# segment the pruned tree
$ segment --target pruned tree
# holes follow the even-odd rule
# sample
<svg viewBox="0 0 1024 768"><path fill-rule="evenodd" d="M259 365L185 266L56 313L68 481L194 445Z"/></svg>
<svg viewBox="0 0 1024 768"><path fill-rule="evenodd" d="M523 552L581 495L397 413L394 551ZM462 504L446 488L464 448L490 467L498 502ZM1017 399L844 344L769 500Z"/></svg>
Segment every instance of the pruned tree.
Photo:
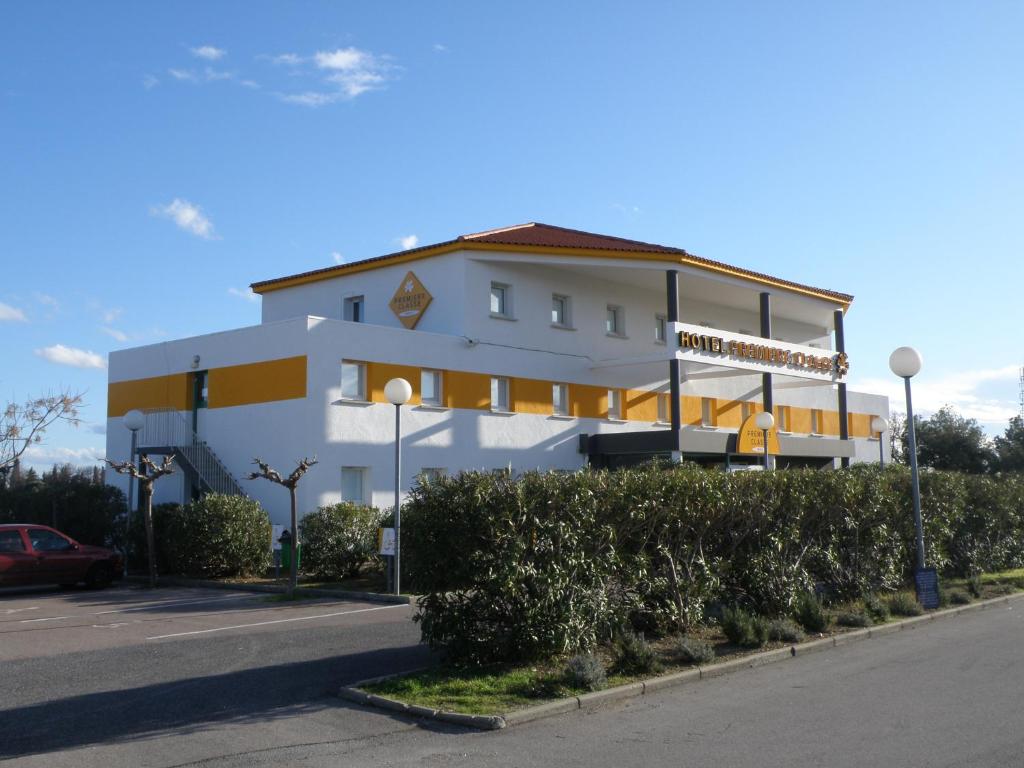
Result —
<svg viewBox="0 0 1024 768"><path fill-rule="evenodd" d="M63 421L77 427L80 422L78 417L79 409L83 404L83 394L66 389L54 394L49 394L21 403L8 403L0 417L0 474L5 476L30 446L42 442L43 436L48 427L59 421Z"/></svg>
<svg viewBox="0 0 1024 768"><path fill-rule="evenodd" d="M289 598L293 597L297 584L297 555L299 544L299 539L297 523L296 488L300 480L307 471L318 462L315 456L311 458L303 458L287 478L283 477L259 457L255 457L253 461L259 468L259 472L250 472L247 478L251 480L262 478L287 488L290 494L291 518L291 545L289 569L289 581L287 593Z"/></svg>
<svg viewBox="0 0 1024 768"><path fill-rule="evenodd" d="M144 520L146 533L149 577L150 588L156 587L157 581L155 550L155 544L152 515L152 491L153 483L160 477L174 473L173 455L164 456L162 463L158 466L146 454L142 454L139 458L141 469L131 461L116 462L106 459L106 463L119 474L126 474L138 481L141 498L145 499L144 510Z"/></svg>

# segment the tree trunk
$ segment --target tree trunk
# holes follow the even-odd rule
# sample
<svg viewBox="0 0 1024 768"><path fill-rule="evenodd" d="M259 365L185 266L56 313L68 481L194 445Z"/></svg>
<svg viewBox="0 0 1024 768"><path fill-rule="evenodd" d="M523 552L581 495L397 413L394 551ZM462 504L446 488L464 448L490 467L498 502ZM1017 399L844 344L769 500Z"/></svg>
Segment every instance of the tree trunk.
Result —
<svg viewBox="0 0 1024 768"><path fill-rule="evenodd" d="M296 498L296 488L289 488L291 505L291 527L292 531L291 544L291 554L288 593L288 598L293 598L297 587L299 540L297 525Z"/></svg>

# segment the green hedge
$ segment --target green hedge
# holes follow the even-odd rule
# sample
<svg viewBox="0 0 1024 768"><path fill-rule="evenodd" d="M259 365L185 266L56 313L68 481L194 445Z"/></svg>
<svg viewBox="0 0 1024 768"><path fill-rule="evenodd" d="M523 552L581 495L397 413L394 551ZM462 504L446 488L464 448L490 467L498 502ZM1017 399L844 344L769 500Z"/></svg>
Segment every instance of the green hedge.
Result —
<svg viewBox="0 0 1024 768"><path fill-rule="evenodd" d="M194 577L241 576L262 575L270 565L271 525L267 514L256 500L239 496L209 494L184 506L166 504L154 506L153 521L158 573L181 574ZM132 543L129 565L143 570L147 567L144 525L139 514L130 527L129 538Z"/></svg>
<svg viewBox="0 0 1024 768"><path fill-rule="evenodd" d="M334 580L355 576L365 564L377 559L377 531L382 519L381 513L373 508L343 502L322 507L304 516L299 522L300 540L302 544L301 566L304 573L319 579Z"/></svg>
<svg viewBox="0 0 1024 768"><path fill-rule="evenodd" d="M902 467L859 466L841 471L794 470L729 474L683 465L604 472L528 473L516 479L501 475L466 473L417 486L403 509L403 572L423 598L417 615L425 640L446 650L452 659L471 662L528 659L589 649L627 623L646 633L683 629L704 620L709 603L739 604L768 615L789 614L798 596L816 586L840 598L899 587L911 577L915 548L908 472ZM921 478L928 561L948 574L1016 567L1024 563L1024 479L1016 476L987 477L928 471Z"/></svg>

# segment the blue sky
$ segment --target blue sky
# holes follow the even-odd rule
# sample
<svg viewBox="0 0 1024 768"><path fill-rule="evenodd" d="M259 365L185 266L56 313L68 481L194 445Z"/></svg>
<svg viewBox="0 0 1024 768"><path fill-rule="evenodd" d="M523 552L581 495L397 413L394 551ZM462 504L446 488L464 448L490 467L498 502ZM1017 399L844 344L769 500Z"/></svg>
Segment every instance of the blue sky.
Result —
<svg viewBox="0 0 1024 768"><path fill-rule="evenodd" d="M10 3L0 26L0 255L4 267L0 288L1 395L6 402L65 385L88 391L80 429L54 428L35 462L102 456L107 353L114 349L259 322L258 304L246 296L248 283L523 221L538 221L679 246L693 253L857 296L846 322L854 385L899 397L901 388L886 366L892 348L911 343L923 352L926 367L915 381L916 404L926 412L949 402L996 433L1017 409L1017 367L1024 363L1022 284L1024 176L1024 6L1016 2L704 3L518 2L510 3Z"/></svg>

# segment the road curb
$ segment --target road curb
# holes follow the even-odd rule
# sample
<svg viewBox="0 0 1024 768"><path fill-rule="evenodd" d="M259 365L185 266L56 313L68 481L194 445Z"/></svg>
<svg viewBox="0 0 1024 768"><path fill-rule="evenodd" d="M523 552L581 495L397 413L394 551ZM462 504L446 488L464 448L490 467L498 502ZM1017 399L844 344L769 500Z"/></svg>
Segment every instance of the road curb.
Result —
<svg viewBox="0 0 1024 768"><path fill-rule="evenodd" d="M967 605L894 621L879 626L856 630L750 655L707 666L701 666L637 682L515 710L503 715L473 715L437 710L417 705L412 705L361 691L358 686L397 676L393 675L361 681L339 690L339 697L358 703L412 716L443 721L482 730L498 730L583 709L594 709L607 704L624 701L672 688L722 676L737 671L771 664L917 627L921 624L958 616L969 611L978 611L1024 597L1024 591Z"/></svg>
<svg viewBox="0 0 1024 768"><path fill-rule="evenodd" d="M159 585L245 591L262 593L283 594L287 592L287 587L279 585L238 582L224 582L215 580L195 579L173 576L160 576ZM356 591L314 588L300 586L297 590L303 594L318 597L337 597L362 601L395 604L413 604L417 598L415 596L386 594ZM148 576L128 576L127 581L134 583L148 583Z"/></svg>

